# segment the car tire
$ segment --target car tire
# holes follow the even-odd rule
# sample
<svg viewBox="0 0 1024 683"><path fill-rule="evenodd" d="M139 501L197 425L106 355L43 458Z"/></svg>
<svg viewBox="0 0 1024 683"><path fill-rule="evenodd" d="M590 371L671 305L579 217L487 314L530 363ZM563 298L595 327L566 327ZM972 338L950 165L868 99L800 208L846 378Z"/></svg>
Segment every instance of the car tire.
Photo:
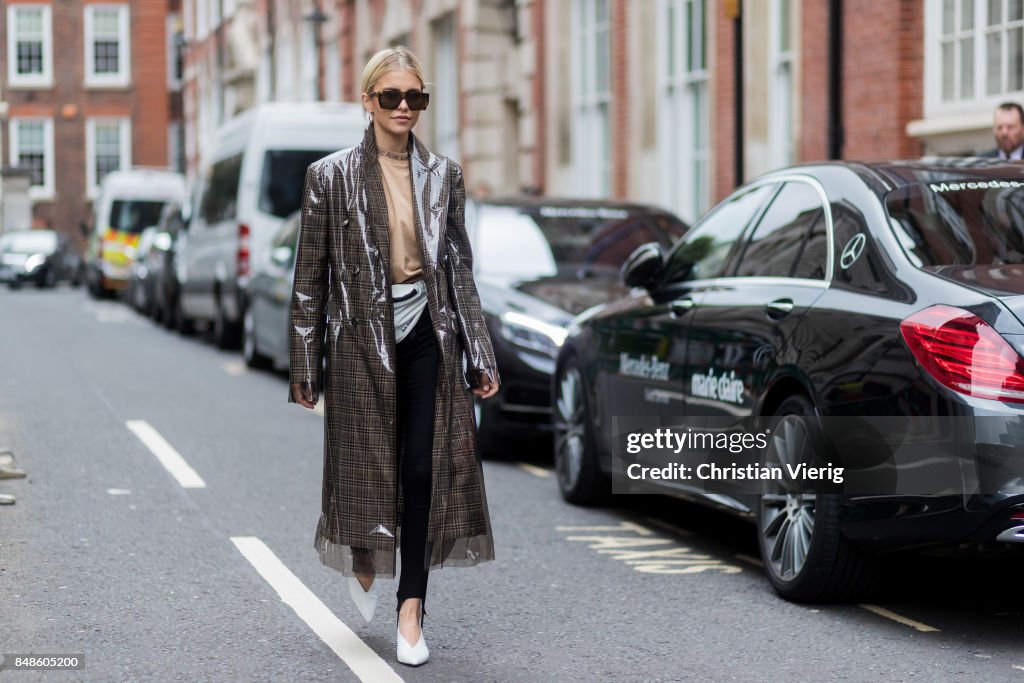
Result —
<svg viewBox="0 0 1024 683"><path fill-rule="evenodd" d="M838 493L795 493L787 489L785 482L767 481L757 508L757 536L763 563L770 582L778 594L785 599L798 602L846 601L866 596L874 588L878 574L875 560L845 538L839 525L844 501ZM786 463L815 463L824 443L820 436L807 431L815 429L811 420L801 419L816 415L814 405L805 396L795 395L784 400L774 414L767 458Z"/></svg>
<svg viewBox="0 0 1024 683"><path fill-rule="evenodd" d="M576 360L572 357L559 368L556 380L553 410L554 438L554 464L560 493L567 502L578 505L589 505L602 501L610 491L610 480L600 469L592 423L592 413L588 405L583 375Z"/></svg>
<svg viewBox="0 0 1024 683"><path fill-rule="evenodd" d="M243 318L243 327L242 352L245 363L248 367L256 369L264 369L270 367L270 358L264 355L259 351L256 339L255 328L255 317L251 306L246 311Z"/></svg>
<svg viewBox="0 0 1024 683"><path fill-rule="evenodd" d="M176 301L174 317L175 323L175 328L182 336L192 336L195 332L195 323L194 319L188 317L183 310L180 296Z"/></svg>
<svg viewBox="0 0 1024 683"><path fill-rule="evenodd" d="M41 288L53 289L58 285L58 279L56 273L52 267L47 269L43 279L40 284Z"/></svg>
<svg viewBox="0 0 1024 683"><path fill-rule="evenodd" d="M240 337L238 325L228 322L220 294L218 294L216 300L216 309L213 324L213 339L214 343L218 348L228 350L233 349L237 349L239 345Z"/></svg>

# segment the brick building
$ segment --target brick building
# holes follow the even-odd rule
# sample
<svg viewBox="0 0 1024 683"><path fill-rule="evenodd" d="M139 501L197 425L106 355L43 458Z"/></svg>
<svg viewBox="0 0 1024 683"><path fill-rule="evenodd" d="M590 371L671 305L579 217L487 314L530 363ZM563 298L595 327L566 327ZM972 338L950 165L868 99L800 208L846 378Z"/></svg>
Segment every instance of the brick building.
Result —
<svg viewBox="0 0 1024 683"><path fill-rule="evenodd" d="M376 49L402 42L422 58L431 83L432 102L417 131L433 148L462 162L470 191L504 194L533 189L547 194L624 198L667 206L691 221L740 182L781 165L832 158L859 159L977 152L992 148L991 111L1002 100L1024 98L1024 6L1016 0L576 0L238 0L224 3L226 27L241 13L252 12L251 100L357 99L361 67ZM197 105L218 99L216 82L208 78L195 99ZM221 31L228 54L240 40L212 23L207 32ZM184 0L189 5L212 7L208 0ZM198 156L204 133L196 133L194 150Z"/></svg>
<svg viewBox="0 0 1024 683"><path fill-rule="evenodd" d="M96 3L85 0L17 0L3 3L0 13L0 103L0 157L7 164L32 170L33 223L38 227L48 226L80 239L78 225L86 219L100 179L107 172L132 166L180 167L181 113L180 82L175 35L179 33L178 0L136 0Z"/></svg>

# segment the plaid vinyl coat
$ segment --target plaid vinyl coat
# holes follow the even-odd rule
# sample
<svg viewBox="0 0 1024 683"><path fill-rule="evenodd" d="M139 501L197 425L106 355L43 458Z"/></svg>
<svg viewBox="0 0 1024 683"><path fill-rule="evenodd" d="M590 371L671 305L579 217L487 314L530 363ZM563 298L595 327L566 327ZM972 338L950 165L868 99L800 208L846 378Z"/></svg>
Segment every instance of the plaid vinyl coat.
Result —
<svg viewBox="0 0 1024 683"><path fill-rule="evenodd" d="M396 427L396 375L388 212L372 123L359 146L333 154L309 166L306 176L290 313L290 382L312 385L314 397L322 387L326 401L322 512L316 529L315 546L323 563L350 576L356 569L393 577L402 510ZM450 159L434 155L410 133L410 175L414 217L428 299L427 309L438 340L440 364L435 399L431 506L428 530L432 567L472 565L493 558L493 545L477 443L472 399L463 364L474 374L480 370L498 379L492 346L481 311L472 271L472 255L465 227L465 192L461 167ZM321 374L321 359L326 358L326 372Z"/></svg>

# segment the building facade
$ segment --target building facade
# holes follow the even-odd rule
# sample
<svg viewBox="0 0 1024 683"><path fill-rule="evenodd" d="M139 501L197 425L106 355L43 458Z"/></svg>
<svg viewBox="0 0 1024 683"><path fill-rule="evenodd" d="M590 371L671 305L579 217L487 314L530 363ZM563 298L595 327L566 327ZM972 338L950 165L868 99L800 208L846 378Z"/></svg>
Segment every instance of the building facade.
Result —
<svg viewBox="0 0 1024 683"><path fill-rule="evenodd" d="M424 61L433 98L417 132L435 149L463 163L471 194L534 192L560 196L611 197L659 204L692 221L741 182L783 165L834 158L855 159L973 153L992 148L992 109L1004 100L1024 100L1024 9L1018 0L590 0L219 0L184 0L209 15L189 58L196 77L185 86L193 103L191 148L197 161L214 122L233 112L218 101L233 103L233 111L263 100L357 100L361 67L376 50L395 44L409 45ZM246 51L249 98L225 94L231 85L207 66L214 56ZM242 31L232 29L246 11L252 46L243 49ZM219 47L209 47L210 36L220 36Z"/></svg>
<svg viewBox="0 0 1024 683"><path fill-rule="evenodd" d="M88 220L90 205L102 177L110 171L135 166L180 167L181 114L180 81L175 34L179 33L178 0L128 0L124 2L17 0L3 3L0 18L0 152L4 164L30 170L33 225L60 230L74 239L82 239L78 226Z"/></svg>

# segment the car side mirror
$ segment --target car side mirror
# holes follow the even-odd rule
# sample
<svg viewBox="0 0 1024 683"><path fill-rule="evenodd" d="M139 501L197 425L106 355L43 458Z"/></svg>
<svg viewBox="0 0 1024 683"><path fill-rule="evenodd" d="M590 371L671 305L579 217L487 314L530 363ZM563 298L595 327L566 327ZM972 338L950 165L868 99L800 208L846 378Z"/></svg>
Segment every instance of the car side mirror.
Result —
<svg viewBox="0 0 1024 683"><path fill-rule="evenodd" d="M624 285L631 288L636 287L649 287L661 272L664 264L664 258L661 246L656 241L639 246L625 261L620 272L620 278Z"/></svg>

